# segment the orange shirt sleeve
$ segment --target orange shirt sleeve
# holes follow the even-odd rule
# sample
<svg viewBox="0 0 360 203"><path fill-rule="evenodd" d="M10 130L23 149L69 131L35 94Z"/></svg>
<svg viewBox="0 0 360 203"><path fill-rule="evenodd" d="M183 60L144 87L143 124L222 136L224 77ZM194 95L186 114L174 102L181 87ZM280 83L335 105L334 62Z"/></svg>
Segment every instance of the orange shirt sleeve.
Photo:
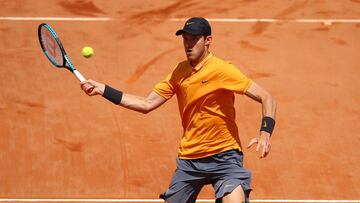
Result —
<svg viewBox="0 0 360 203"><path fill-rule="evenodd" d="M153 90L158 94L166 99L169 99L175 94L174 87L170 80L171 80L171 78L172 74L169 74L165 79L156 84Z"/></svg>
<svg viewBox="0 0 360 203"><path fill-rule="evenodd" d="M246 76L236 67L232 64L231 63L227 63L221 71L219 79L220 86L221 88L236 92L236 93L243 94L247 91L250 86L251 82L251 79L250 79Z"/></svg>

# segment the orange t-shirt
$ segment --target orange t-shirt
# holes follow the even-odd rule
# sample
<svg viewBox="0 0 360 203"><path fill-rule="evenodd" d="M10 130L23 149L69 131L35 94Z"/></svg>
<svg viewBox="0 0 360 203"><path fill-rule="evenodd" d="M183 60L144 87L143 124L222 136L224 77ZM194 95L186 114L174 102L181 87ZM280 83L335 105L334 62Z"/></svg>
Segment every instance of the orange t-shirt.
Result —
<svg viewBox="0 0 360 203"><path fill-rule="evenodd" d="M196 67L192 68L188 61L180 62L175 68L172 73L154 87L154 91L166 99L170 99L175 93L177 97L179 109L181 115L183 130L179 151L179 157L183 159L195 159L207 157L222 152L233 149L237 149L241 150L241 146L235 121L234 96L234 92L242 94L246 92L252 82L233 65L229 62L224 61L210 54L206 58L201 61Z"/></svg>

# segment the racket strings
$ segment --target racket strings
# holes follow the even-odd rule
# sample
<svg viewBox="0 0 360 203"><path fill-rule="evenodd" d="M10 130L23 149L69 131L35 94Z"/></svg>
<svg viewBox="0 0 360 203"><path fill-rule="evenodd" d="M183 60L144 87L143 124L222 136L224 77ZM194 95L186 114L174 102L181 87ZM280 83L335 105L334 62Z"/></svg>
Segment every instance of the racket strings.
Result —
<svg viewBox="0 0 360 203"><path fill-rule="evenodd" d="M64 61L63 54L61 50L60 46L56 40L54 35L51 32L51 31L44 26L41 29L41 34L40 36L43 47L46 55L53 64L57 66L62 66L64 65Z"/></svg>

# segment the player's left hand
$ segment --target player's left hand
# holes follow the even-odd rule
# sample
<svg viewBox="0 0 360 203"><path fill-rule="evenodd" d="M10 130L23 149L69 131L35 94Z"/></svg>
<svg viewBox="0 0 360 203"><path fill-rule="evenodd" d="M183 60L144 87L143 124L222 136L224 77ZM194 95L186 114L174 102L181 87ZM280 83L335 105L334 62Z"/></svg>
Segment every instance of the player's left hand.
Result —
<svg viewBox="0 0 360 203"><path fill-rule="evenodd" d="M269 154L271 146L270 143L270 134L264 131L261 131L259 137L255 138L252 139L247 147L248 149L252 147L253 145L257 144L256 151L258 152L262 147L261 154L260 158L264 158Z"/></svg>

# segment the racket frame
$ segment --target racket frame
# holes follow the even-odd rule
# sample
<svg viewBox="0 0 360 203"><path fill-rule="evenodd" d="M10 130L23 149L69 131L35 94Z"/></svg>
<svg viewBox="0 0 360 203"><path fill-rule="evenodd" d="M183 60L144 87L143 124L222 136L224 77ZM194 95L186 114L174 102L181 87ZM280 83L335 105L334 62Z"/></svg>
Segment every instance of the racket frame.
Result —
<svg viewBox="0 0 360 203"><path fill-rule="evenodd" d="M51 26L45 23L41 23L38 28L38 35L40 44L42 49L44 53L48 59L54 66L59 68L63 68L63 67L69 70L74 73L77 78L82 82L86 80L83 76L75 67L70 60L70 59L65 50L58 36L54 30L54 29L51 28ZM42 42L42 37L41 30L45 28L46 29L47 29L55 40L61 51L63 60L63 64L61 64L61 65L54 62L49 55L47 50Z"/></svg>

